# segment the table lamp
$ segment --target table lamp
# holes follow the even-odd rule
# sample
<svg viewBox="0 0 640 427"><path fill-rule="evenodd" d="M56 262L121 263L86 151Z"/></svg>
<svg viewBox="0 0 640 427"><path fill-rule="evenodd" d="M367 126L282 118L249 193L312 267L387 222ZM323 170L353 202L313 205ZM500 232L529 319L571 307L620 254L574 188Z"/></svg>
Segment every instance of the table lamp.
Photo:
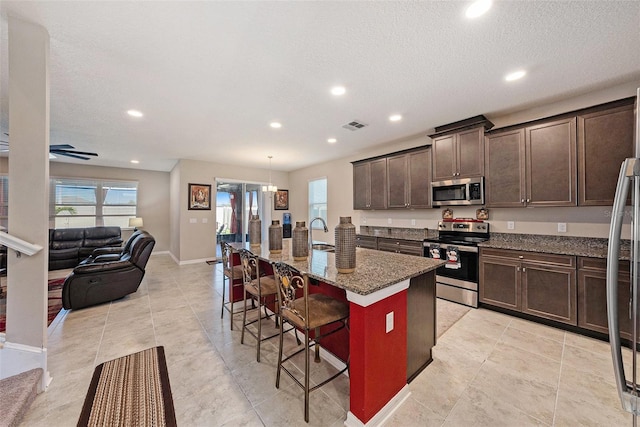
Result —
<svg viewBox="0 0 640 427"><path fill-rule="evenodd" d="M138 228L142 228L143 226L143 219L140 217L135 217L133 218L129 218L129 227L134 227L134 231L136 231Z"/></svg>

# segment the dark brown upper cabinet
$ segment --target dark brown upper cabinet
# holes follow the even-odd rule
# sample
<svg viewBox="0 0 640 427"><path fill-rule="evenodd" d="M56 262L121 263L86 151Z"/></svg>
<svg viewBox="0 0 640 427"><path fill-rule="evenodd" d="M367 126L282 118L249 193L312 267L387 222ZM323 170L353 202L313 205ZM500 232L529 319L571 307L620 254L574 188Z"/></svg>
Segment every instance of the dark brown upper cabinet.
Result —
<svg viewBox="0 0 640 427"><path fill-rule="evenodd" d="M431 207L430 195L431 189L431 150L427 148L417 151L391 156L387 158L387 184L388 194L387 207L391 209L397 209L427 208Z"/></svg>
<svg viewBox="0 0 640 427"><path fill-rule="evenodd" d="M622 162L629 157L633 157L634 133L634 106L632 102L627 105L612 107L599 111L578 115L577 121L579 205L590 206L612 206L619 172Z"/></svg>
<svg viewBox="0 0 640 427"><path fill-rule="evenodd" d="M376 159L358 162L353 163L353 191L354 209L366 210L371 209L387 209L387 158L380 159Z"/></svg>
<svg viewBox="0 0 640 427"><path fill-rule="evenodd" d="M433 181L441 181L461 178L480 177L484 175L484 126L479 128L469 129L445 135L433 137L432 145L433 149Z"/></svg>
<svg viewBox="0 0 640 427"><path fill-rule="evenodd" d="M512 129L487 135L485 139L485 198L487 206L492 207L555 206L573 206L577 205L576 138L576 117L543 122L530 126Z"/></svg>

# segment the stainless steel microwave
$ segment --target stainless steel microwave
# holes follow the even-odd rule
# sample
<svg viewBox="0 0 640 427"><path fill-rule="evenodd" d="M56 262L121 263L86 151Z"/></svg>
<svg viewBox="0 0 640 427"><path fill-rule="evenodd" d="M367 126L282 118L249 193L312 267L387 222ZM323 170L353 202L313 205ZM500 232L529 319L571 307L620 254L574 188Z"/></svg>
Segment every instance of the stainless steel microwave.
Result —
<svg viewBox="0 0 640 427"><path fill-rule="evenodd" d="M476 205L484 205L484 177L478 178L469 178L432 182L432 206Z"/></svg>

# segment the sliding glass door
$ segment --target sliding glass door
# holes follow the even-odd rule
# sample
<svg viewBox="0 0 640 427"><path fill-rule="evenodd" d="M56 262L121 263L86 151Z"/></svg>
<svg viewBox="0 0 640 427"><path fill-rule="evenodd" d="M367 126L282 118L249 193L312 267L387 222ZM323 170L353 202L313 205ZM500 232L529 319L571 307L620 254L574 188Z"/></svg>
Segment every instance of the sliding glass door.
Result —
<svg viewBox="0 0 640 427"><path fill-rule="evenodd" d="M216 185L217 194L216 199L216 234L217 256L220 257L220 242L248 242L248 226L250 215L259 215L263 222L264 229L263 206L263 199L260 184L240 182L227 180L217 180Z"/></svg>

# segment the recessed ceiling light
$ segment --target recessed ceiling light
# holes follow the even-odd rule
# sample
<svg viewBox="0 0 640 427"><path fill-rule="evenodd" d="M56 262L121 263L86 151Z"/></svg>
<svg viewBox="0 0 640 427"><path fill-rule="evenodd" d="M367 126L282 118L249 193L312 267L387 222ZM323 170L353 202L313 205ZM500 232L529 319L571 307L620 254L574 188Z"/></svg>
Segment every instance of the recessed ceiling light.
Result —
<svg viewBox="0 0 640 427"><path fill-rule="evenodd" d="M270 125L272 128L277 129L281 128L282 126L282 124L278 122L271 122Z"/></svg>
<svg viewBox="0 0 640 427"><path fill-rule="evenodd" d="M129 110L128 109L127 114L133 117L137 117L138 118L143 116L143 113L137 110Z"/></svg>
<svg viewBox="0 0 640 427"><path fill-rule="evenodd" d="M138 164L140 163L139 160L131 160L130 163L134 164Z"/></svg>
<svg viewBox="0 0 640 427"><path fill-rule="evenodd" d="M346 88L342 86L336 86L331 89L331 93L336 96L340 96L345 94L346 92Z"/></svg>
<svg viewBox="0 0 640 427"><path fill-rule="evenodd" d="M330 138L326 140L328 141L327 142L332 144L337 142L337 139L335 138Z"/></svg>
<svg viewBox="0 0 640 427"><path fill-rule="evenodd" d="M471 19L476 18L484 14L491 8L492 4L492 0L475 0L466 10L466 17Z"/></svg>
<svg viewBox="0 0 640 427"><path fill-rule="evenodd" d="M402 116L398 114L394 114L396 115L391 115L389 118L389 120L393 122L400 121L402 118Z"/></svg>
<svg viewBox="0 0 640 427"><path fill-rule="evenodd" d="M509 81L514 81L520 79L526 75L526 71L522 70L519 70L508 74L505 76L505 80L511 82Z"/></svg>

